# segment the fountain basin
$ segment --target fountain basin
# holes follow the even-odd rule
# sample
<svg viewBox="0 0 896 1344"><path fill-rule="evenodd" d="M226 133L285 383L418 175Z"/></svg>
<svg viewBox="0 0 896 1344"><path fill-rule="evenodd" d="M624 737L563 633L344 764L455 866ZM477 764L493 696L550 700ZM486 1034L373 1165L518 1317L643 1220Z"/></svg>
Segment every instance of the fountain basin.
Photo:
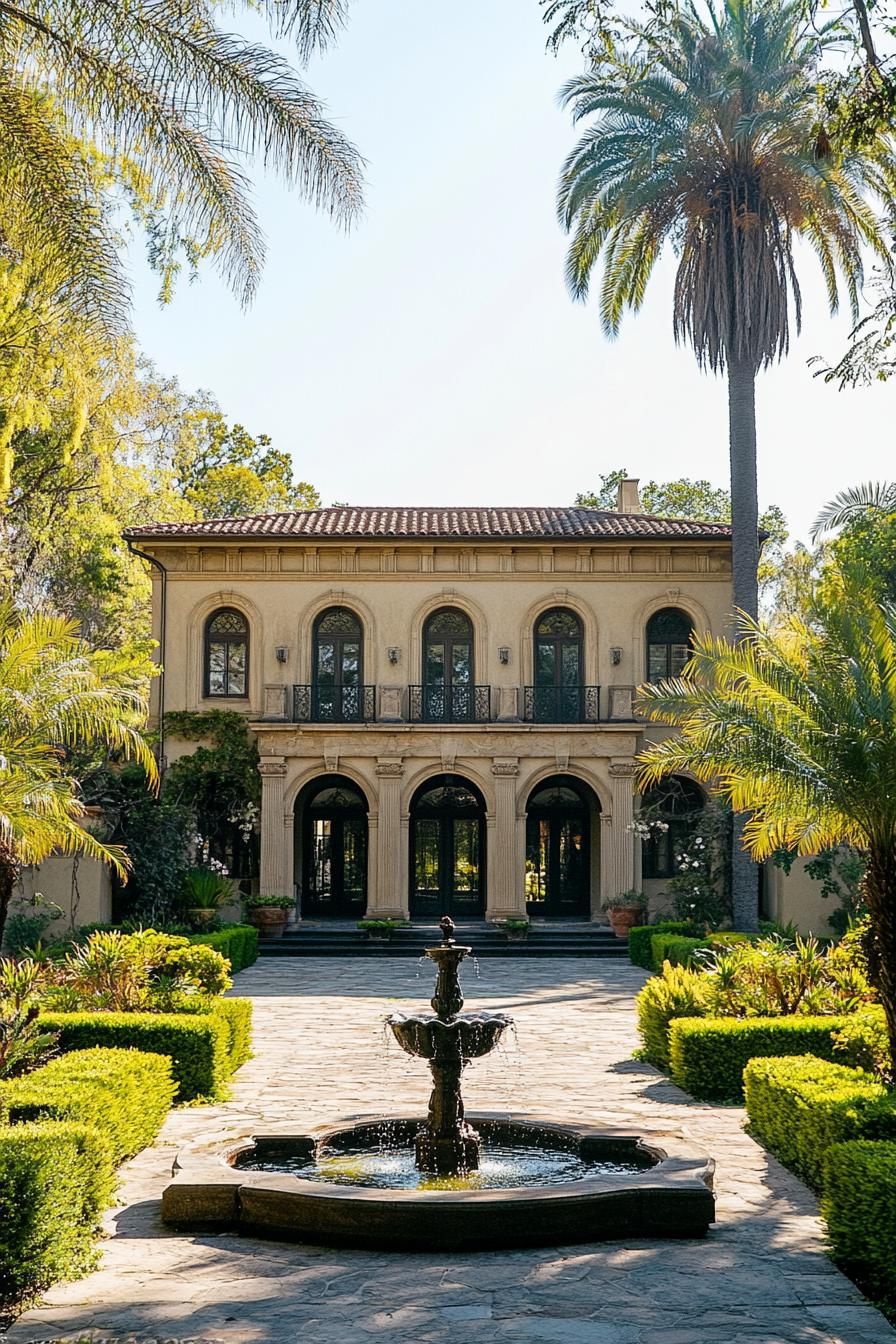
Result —
<svg viewBox="0 0 896 1344"><path fill-rule="evenodd" d="M168 1225L185 1230L228 1229L251 1235L324 1244L341 1244L410 1250L438 1250L571 1243L639 1237L678 1238L703 1237L714 1218L711 1159L670 1137L646 1138L630 1132L558 1123L540 1117L481 1114L469 1117L481 1134L487 1155L490 1143L510 1152L537 1149L549 1154L564 1154L581 1174L573 1179L498 1188L372 1188L246 1167L253 1162L303 1169L321 1148L337 1152L382 1151L384 1123L388 1125L390 1146L412 1151L421 1118L366 1118L303 1133L269 1133L238 1141L214 1140L183 1150L175 1165L175 1177L162 1196L162 1218Z"/></svg>
<svg viewBox="0 0 896 1344"><path fill-rule="evenodd" d="M512 1018L502 1013L473 1012L459 1015L444 1021L435 1014L392 1014L386 1021L400 1047L408 1054L425 1059L442 1058L458 1058L464 1061L482 1057L492 1051L512 1024Z"/></svg>

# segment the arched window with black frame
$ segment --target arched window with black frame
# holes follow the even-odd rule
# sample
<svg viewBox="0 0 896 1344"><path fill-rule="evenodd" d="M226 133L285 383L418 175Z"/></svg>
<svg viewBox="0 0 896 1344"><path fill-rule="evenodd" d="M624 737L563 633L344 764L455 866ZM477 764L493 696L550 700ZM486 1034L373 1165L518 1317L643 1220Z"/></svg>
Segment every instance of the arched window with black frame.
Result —
<svg viewBox="0 0 896 1344"><path fill-rule="evenodd" d="M642 839L642 878L647 879L667 879L675 876L680 869L676 857L686 850L694 827L705 806L705 794L696 782L684 776L671 776L644 795L641 802L641 817L649 826L650 835Z"/></svg>
<svg viewBox="0 0 896 1344"><path fill-rule="evenodd" d="M305 917L357 918L365 914L367 899L368 819L368 803L358 786L344 776L331 775L314 779L300 794L295 811L295 825L297 869L302 875L302 912Z"/></svg>
<svg viewBox="0 0 896 1344"><path fill-rule="evenodd" d="M410 909L413 916L437 918L441 914L465 917L478 917L483 913L485 902L485 863L486 821L484 801L478 790L466 779L452 774L428 780L415 794L410 810Z"/></svg>
<svg viewBox="0 0 896 1344"><path fill-rule="evenodd" d="M249 625L245 616L238 610L231 608L221 608L210 614L205 625L204 652L204 693L205 697L244 698L248 696L249 639Z"/></svg>
<svg viewBox="0 0 896 1344"><path fill-rule="evenodd" d="M648 622L646 634L647 652L647 681L653 683L680 676L692 652L693 623L687 613L676 607L665 607L654 613Z"/></svg>
<svg viewBox="0 0 896 1344"><path fill-rule="evenodd" d="M332 607L321 613L315 620L313 638L312 696L312 716L315 722L357 722L370 718L363 685L363 632L361 622L355 612L345 607Z"/></svg>
<svg viewBox="0 0 896 1344"><path fill-rule="evenodd" d="M532 713L526 716L539 722L574 723L584 720L583 692L584 670L582 622L576 613L566 608L553 608L543 613L534 624L534 679Z"/></svg>
<svg viewBox="0 0 896 1344"><path fill-rule="evenodd" d="M430 614L423 629L422 718L429 722L466 722L478 717L475 713L474 660L474 635L472 623L468 615L458 608L447 607ZM418 717L414 710L412 705L412 717Z"/></svg>

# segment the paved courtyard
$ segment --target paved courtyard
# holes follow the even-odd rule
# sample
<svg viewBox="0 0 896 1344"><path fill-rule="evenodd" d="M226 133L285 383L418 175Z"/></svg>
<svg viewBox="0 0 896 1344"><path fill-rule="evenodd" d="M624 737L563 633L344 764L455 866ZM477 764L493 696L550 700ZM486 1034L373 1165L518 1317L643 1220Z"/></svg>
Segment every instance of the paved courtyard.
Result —
<svg viewBox="0 0 896 1344"><path fill-rule="evenodd" d="M825 1257L815 1201L809 1192L742 1132L743 1111L695 1104L650 1067L630 1060L635 1044L633 996L646 977L628 964L579 959L496 961L464 976L468 1004L506 1007L518 1022L518 1048L468 1069L468 1108L534 1110L681 1136L713 1153L717 1161L718 1220L707 1241L610 1243L524 1251L445 1255L409 1255L283 1245L228 1236L175 1236L158 1221L159 1197L179 1145L223 1126L239 1135L268 1120L313 1124L349 1115L426 1106L428 1070L385 1044L381 1019L398 1001L429 999L432 976L412 961L384 960L288 960L260 963L238 977L237 991L254 999L256 1057L242 1069L228 1104L173 1112L156 1146L133 1161L124 1172L120 1206L111 1212L102 1269L76 1284L60 1286L9 1331L8 1344L59 1337L219 1340L231 1344L300 1341L317 1344L648 1344L896 1344L896 1333Z"/></svg>

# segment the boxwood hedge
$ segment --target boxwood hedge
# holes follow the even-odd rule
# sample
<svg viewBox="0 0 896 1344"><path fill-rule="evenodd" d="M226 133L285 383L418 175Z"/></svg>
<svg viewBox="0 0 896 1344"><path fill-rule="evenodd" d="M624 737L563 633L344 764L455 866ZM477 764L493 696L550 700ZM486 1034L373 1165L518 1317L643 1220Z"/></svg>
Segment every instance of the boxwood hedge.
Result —
<svg viewBox="0 0 896 1344"><path fill-rule="evenodd" d="M881 1297L896 1305L896 1143L861 1139L835 1144L828 1152L824 1170L822 1207L833 1257L855 1278L869 1295Z"/></svg>
<svg viewBox="0 0 896 1344"><path fill-rule="evenodd" d="M650 971L656 969L652 955L651 943L654 936L661 933L678 934L687 934L692 927L685 921L665 921L654 924L634 927L629 931L628 946L629 956L632 963Z"/></svg>
<svg viewBox="0 0 896 1344"><path fill-rule="evenodd" d="M751 1059L773 1056L812 1055L831 1061L833 1054L832 1032L842 1028L847 1018L834 1016L814 1017L797 1015L777 1018L681 1018L671 1021L669 1029L669 1054L673 1080L697 1099L735 1101L743 1099L743 1071Z"/></svg>
<svg viewBox="0 0 896 1344"><path fill-rule="evenodd" d="M233 925L209 934L191 936L190 942L211 946L231 962L231 973L237 973L254 963L258 956L258 931L253 925Z"/></svg>
<svg viewBox="0 0 896 1344"><path fill-rule="evenodd" d="M752 1059L744 1071L744 1088L747 1110L753 1131L778 1158L816 1189L822 1186L826 1155L836 1143L861 1137L896 1139L896 1097L867 1073L811 1056Z"/></svg>

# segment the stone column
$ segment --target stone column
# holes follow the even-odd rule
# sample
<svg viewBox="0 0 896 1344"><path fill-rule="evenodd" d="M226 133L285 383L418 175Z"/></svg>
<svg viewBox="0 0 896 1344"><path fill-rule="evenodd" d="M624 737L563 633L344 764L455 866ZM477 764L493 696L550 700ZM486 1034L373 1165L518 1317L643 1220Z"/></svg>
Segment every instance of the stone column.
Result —
<svg viewBox="0 0 896 1344"><path fill-rule="evenodd" d="M525 917L524 860L524 844L520 838L521 829L518 823L516 805L517 780L519 773L518 758L494 758L492 770L495 782L495 813L491 847L487 855L487 901L486 918L491 921Z"/></svg>
<svg viewBox="0 0 896 1344"><path fill-rule="evenodd" d="M283 757L263 757L259 765L262 782L261 822L260 889L262 895L293 895L288 889L287 858L285 840L284 813L284 783L287 767Z"/></svg>
<svg viewBox="0 0 896 1344"><path fill-rule="evenodd" d="M635 876L635 838L632 828L634 813L634 778L637 766L631 757L611 758L610 771L613 806L612 845L612 890L607 894L614 896L633 888Z"/></svg>
<svg viewBox="0 0 896 1344"><path fill-rule="evenodd" d="M401 783L404 767L400 757L379 757L375 769L379 785L376 868L375 889L369 894L368 913L371 917L386 918L408 918L408 893L403 889L401 879Z"/></svg>

